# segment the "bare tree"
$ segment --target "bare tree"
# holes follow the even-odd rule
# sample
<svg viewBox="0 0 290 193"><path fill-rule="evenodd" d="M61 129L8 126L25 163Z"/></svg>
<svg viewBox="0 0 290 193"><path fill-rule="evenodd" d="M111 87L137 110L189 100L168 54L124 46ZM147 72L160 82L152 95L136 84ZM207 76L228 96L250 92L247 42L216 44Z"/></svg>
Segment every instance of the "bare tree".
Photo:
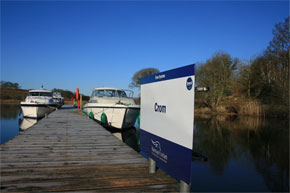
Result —
<svg viewBox="0 0 290 193"><path fill-rule="evenodd" d="M144 77L152 75L161 72L158 69L154 68L146 68L142 69L136 72L133 76L131 80L131 82L129 86L131 88L140 88L141 83L141 79Z"/></svg>
<svg viewBox="0 0 290 193"><path fill-rule="evenodd" d="M289 105L289 41L289 17L283 22L279 23L275 25L273 32L274 38L270 41L269 45L263 55L255 59L252 64L251 67L253 71L252 81L256 83L253 86L251 91L253 92L254 96L260 99L265 103L279 103L285 105Z"/></svg>
<svg viewBox="0 0 290 193"><path fill-rule="evenodd" d="M239 61L237 58L232 58L229 54L222 52L217 52L211 59L207 60L205 64L201 64L198 69L196 74L198 75L196 79L198 86L208 86L212 89L210 92L203 94L204 98L210 106L214 109L219 105L222 99L225 95L231 91L232 81L233 76L234 72L237 68L237 65Z"/></svg>

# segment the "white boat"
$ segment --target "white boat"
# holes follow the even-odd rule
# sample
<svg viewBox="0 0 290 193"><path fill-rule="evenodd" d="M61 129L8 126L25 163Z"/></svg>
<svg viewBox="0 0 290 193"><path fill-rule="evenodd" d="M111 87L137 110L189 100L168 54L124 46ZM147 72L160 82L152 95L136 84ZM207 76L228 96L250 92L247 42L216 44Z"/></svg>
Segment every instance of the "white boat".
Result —
<svg viewBox="0 0 290 193"><path fill-rule="evenodd" d="M64 99L61 94L62 93L57 92L53 92L53 101L58 105L58 109L59 108L64 105Z"/></svg>
<svg viewBox="0 0 290 193"><path fill-rule="evenodd" d="M46 116L44 115L48 114L57 108L57 104L53 101L53 92L48 90L40 89L42 90L30 90L27 97L26 97L25 101L21 102L21 107L23 114L24 117L36 118L40 118Z"/></svg>
<svg viewBox="0 0 290 193"><path fill-rule="evenodd" d="M107 126L119 129L123 129L133 127L138 116L140 111L140 106L135 104L133 97L133 91L117 89L115 88L95 88L92 93L92 94L88 103L84 105L83 111L90 117L100 122L105 126Z"/></svg>

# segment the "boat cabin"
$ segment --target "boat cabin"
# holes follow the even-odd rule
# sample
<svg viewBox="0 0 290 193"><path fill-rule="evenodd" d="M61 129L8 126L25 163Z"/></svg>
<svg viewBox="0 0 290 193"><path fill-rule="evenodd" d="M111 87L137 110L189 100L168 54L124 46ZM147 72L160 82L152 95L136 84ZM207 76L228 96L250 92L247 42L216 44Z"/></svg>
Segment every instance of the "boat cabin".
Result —
<svg viewBox="0 0 290 193"><path fill-rule="evenodd" d="M30 90L28 94L28 96L39 96L52 97L53 95L53 93L51 91L47 90Z"/></svg>
<svg viewBox="0 0 290 193"><path fill-rule="evenodd" d="M98 89L94 89L92 93L91 97L108 97L125 98L132 98L133 95L133 91L127 90L122 90L110 88L96 88Z"/></svg>

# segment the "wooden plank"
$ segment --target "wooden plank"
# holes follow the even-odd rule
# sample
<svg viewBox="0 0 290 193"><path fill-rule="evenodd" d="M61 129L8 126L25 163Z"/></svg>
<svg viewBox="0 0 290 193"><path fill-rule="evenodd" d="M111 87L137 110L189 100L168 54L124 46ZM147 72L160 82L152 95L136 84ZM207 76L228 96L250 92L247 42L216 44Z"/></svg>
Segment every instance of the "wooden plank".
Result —
<svg viewBox="0 0 290 193"><path fill-rule="evenodd" d="M64 109L51 113L48 117L41 120L32 127L18 135L8 142L0 146L1 164L1 192L60 192L64 191L73 192L174 192L178 190L177 182L159 169L156 174L149 174L146 159L130 148L94 121L88 119L84 116L80 116L76 110L70 109Z"/></svg>

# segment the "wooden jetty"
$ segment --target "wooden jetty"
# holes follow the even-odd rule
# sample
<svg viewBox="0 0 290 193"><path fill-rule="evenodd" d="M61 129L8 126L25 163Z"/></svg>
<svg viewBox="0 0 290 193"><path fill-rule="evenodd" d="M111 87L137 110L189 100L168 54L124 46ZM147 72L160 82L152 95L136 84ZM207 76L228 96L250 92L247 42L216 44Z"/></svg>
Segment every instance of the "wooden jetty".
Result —
<svg viewBox="0 0 290 193"><path fill-rule="evenodd" d="M139 154L115 137L101 126L84 116L80 115L76 109L64 108L51 113L48 117L41 120L35 125L21 133L11 140L0 146L1 164L1 192L61 192L65 191L72 192L174 192L178 191L178 182L159 169L155 174L148 174L148 161Z"/></svg>

